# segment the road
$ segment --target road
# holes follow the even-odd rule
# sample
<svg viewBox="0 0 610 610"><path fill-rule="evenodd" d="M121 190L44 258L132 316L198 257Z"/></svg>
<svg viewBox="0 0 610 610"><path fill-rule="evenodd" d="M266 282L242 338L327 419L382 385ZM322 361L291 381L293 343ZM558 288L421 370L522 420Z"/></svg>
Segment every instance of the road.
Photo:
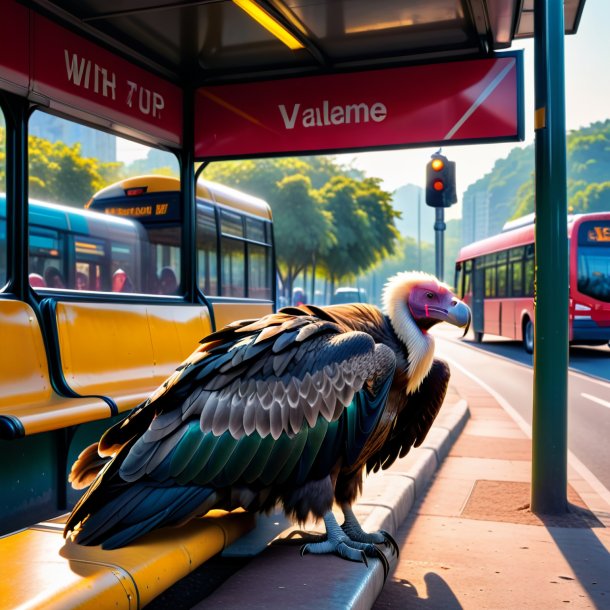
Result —
<svg viewBox="0 0 610 610"><path fill-rule="evenodd" d="M571 452L597 479L605 488L610 498L610 423L610 349L605 346L593 348L583 347L571 348L568 381L568 445ZM520 344L494 337L477 344L467 339L461 340L453 333L443 331L439 328L435 333L437 341L437 354L462 367L467 373L486 384L511 407L531 426L532 416L533 373L532 356L525 353Z"/></svg>

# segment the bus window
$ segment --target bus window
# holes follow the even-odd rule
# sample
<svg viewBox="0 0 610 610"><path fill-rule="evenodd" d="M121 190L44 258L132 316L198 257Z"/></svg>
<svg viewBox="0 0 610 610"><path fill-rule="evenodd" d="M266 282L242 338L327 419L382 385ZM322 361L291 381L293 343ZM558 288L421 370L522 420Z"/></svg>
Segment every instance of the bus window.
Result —
<svg viewBox="0 0 610 610"><path fill-rule="evenodd" d="M271 300L271 284L272 264L270 243L271 239L270 232L270 226L262 221L250 218L246 218L246 236L248 240L248 297L260 299Z"/></svg>
<svg viewBox="0 0 610 610"><path fill-rule="evenodd" d="M85 209L96 191L105 186L104 181L114 182L129 171L129 164L137 158L140 169L144 167L151 174L172 171L178 174L178 164L174 155L164 152L37 110L32 115L29 122L29 150L30 233L33 241L30 251L30 284L34 289L51 287L44 274L47 266L57 267L63 289L113 292L158 293L161 270L170 267L179 279L182 243L180 198L177 190L171 197L160 199L148 192L148 181L139 187L120 191L121 205L108 206L98 211ZM55 231L56 247L45 250L41 240L48 238L43 229ZM152 220L150 231L144 221ZM59 281L55 275L54 281L59 289ZM45 202L36 202L37 197Z"/></svg>
<svg viewBox="0 0 610 610"><path fill-rule="evenodd" d="M456 291L457 296L463 299L463 267L461 262L457 262L455 266L455 271L454 284Z"/></svg>
<svg viewBox="0 0 610 610"><path fill-rule="evenodd" d="M223 238L221 247L222 253L221 261L222 263L221 273L222 281L222 295L232 297L245 297L245 243L231 240Z"/></svg>
<svg viewBox="0 0 610 610"><path fill-rule="evenodd" d="M470 295L472 291L472 269L473 265L472 260L469 260L464 262L464 277L463 296Z"/></svg>
<svg viewBox="0 0 610 610"><path fill-rule="evenodd" d="M6 192L5 178L6 174L6 169L5 165L6 161L6 132L4 115L0 107L0 176L2 177L0 183L0 287L4 286L7 282L7 235L6 212L6 200L5 196L1 194Z"/></svg>
<svg viewBox="0 0 610 610"><path fill-rule="evenodd" d="M243 216L221 209L221 265L222 296L245 297L245 243L242 239L238 240L233 237L244 237Z"/></svg>
<svg viewBox="0 0 610 610"><path fill-rule="evenodd" d="M505 251L497 254L497 265L496 269L497 281L497 297L507 297L507 252Z"/></svg>
<svg viewBox="0 0 610 610"><path fill-rule="evenodd" d="M577 266L577 288L580 293L605 302L610 302L610 221L599 220L584 223L579 227Z"/></svg>
<svg viewBox="0 0 610 610"><path fill-rule="evenodd" d="M534 297L534 269L535 263L534 248L533 244L526 246L525 252L524 274L525 290L525 296Z"/></svg>
<svg viewBox="0 0 610 610"><path fill-rule="evenodd" d="M199 288L205 295L214 296L218 296L218 283L217 258L218 242L217 229L214 208L210 205L198 202L197 211L197 230L198 284Z"/></svg>
<svg viewBox="0 0 610 610"><path fill-rule="evenodd" d="M485 277L485 297L496 297L496 269L495 265L496 255L494 254L484 256L483 261Z"/></svg>
<svg viewBox="0 0 610 610"><path fill-rule="evenodd" d="M512 248L509 252L509 279L510 283L509 290L509 296L514 297L520 297L524 295L523 282L523 267L524 247L519 247L517 248Z"/></svg>
<svg viewBox="0 0 610 610"><path fill-rule="evenodd" d="M66 287L65 279L66 275L66 266L65 249L63 238L58 231L51 230L38 226L31 226L29 233L29 264L30 284L34 287L45 287L61 289Z"/></svg>

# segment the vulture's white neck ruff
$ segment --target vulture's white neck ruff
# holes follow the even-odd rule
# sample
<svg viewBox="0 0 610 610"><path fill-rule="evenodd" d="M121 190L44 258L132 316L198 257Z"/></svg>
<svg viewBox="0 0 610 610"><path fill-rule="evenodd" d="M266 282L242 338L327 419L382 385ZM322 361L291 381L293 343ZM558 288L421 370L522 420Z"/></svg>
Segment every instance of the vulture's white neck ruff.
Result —
<svg viewBox="0 0 610 610"><path fill-rule="evenodd" d="M432 336L422 331L415 322L409 310L407 302L408 296L413 286L423 281L437 281L434 277L422 272L403 272L395 275L385 285L382 298L384 307L394 330L401 341L406 345L408 352L408 377L407 394L414 392L419 386L430 370L433 361L434 351L434 340Z"/></svg>

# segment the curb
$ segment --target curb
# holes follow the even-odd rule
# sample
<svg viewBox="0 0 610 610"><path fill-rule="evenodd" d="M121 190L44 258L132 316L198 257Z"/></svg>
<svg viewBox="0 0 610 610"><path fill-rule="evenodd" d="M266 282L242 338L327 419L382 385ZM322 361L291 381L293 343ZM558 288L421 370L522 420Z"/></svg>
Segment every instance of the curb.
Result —
<svg viewBox="0 0 610 610"><path fill-rule="evenodd" d="M277 513L266 517L261 517L255 530L237 541L223 552L224 557L255 556L250 562L204 599L196 608L255 608L288 607L295 610L303 610L319 607L327 609L363 609L372 607L382 589L385 581L380 560L370 560L368 569L357 563L337 560L334 556L300 556L297 545L288 543L289 534L298 528L285 529L286 519ZM470 415L467 402L461 398L453 403L445 404L421 447L413 449L386 471L376 473L366 478L361 498L354 506L354 510L365 531L384 529L393 535L407 517L416 500L423 495L442 462L461 433ZM398 559L388 549L384 551L392 569ZM307 524L306 529L320 529L320 524ZM244 598L244 591L250 591L247 602Z"/></svg>

